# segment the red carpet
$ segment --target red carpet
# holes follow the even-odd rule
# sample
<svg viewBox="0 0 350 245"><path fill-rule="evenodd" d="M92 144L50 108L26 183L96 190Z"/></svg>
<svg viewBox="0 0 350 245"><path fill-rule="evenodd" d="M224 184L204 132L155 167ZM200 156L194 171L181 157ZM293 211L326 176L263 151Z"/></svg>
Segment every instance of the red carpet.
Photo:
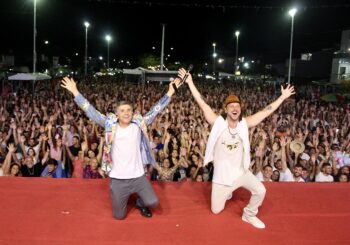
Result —
<svg viewBox="0 0 350 245"><path fill-rule="evenodd" d="M111 205L109 197L109 180L48 179L8 178L2 177L0 181L0 244L138 244L274 244L350 244L350 185L337 183L329 184L267 183L267 195L258 215L267 225L266 230L258 230L240 220L242 211L249 198L249 193L242 189L236 191L233 198L228 202L224 211L217 216L210 212L210 192L211 188L209 183L153 183L154 188L160 199L160 206L154 212L153 218L149 219L141 217L138 211L130 203L128 217L122 221L114 220L111 213Z"/></svg>

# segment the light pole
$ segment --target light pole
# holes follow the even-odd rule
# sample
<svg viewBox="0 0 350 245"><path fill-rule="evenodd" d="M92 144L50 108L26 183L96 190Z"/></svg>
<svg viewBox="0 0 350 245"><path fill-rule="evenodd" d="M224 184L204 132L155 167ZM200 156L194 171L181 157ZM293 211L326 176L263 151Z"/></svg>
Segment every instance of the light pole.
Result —
<svg viewBox="0 0 350 245"><path fill-rule="evenodd" d="M109 44L111 40L111 36L110 35L106 35L105 40L106 38L107 44L107 69L109 69Z"/></svg>
<svg viewBox="0 0 350 245"><path fill-rule="evenodd" d="M36 71L36 62L37 58L36 49L36 37L37 33L36 26L36 0L34 0L34 18L33 23L34 21L33 30L33 73L37 72Z"/></svg>
<svg viewBox="0 0 350 245"><path fill-rule="evenodd" d="M160 69L161 71L163 70L164 62L164 50L165 34L165 28L166 24L162 24L162 35L161 50L161 62L160 66L161 65Z"/></svg>
<svg viewBox="0 0 350 245"><path fill-rule="evenodd" d="M88 29L90 25L89 22L84 22L85 30L85 50L84 65L84 73L86 77L87 74L87 64L88 48Z"/></svg>
<svg viewBox="0 0 350 245"><path fill-rule="evenodd" d="M288 75L288 79L287 84L290 84L291 68L292 51L293 39L293 35L294 19L294 15L296 14L297 10L298 9L294 8L288 11L289 15L292 17L291 26L291 32L290 47L289 64Z"/></svg>
<svg viewBox="0 0 350 245"><path fill-rule="evenodd" d="M241 31L237 31L235 32L236 40L236 52L235 65L236 67L235 66L235 71L239 70L238 61L238 43L240 32Z"/></svg>
<svg viewBox="0 0 350 245"><path fill-rule="evenodd" d="M216 71L215 67L216 63L215 65L216 61L216 56L217 58L216 49L216 43L214 43L212 44L213 48L213 73L215 76L215 69Z"/></svg>

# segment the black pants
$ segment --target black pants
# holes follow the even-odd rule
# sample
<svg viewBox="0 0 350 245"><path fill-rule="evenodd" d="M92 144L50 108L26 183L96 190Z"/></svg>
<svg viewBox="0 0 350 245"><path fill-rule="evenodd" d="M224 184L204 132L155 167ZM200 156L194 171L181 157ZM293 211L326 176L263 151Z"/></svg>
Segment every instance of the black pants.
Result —
<svg viewBox="0 0 350 245"><path fill-rule="evenodd" d="M157 197L150 183L145 176L140 176L142 177L131 179L119 179L111 178L110 185L111 197L112 201L113 215L116 219L121 219L125 218L127 210L127 203L129 198L131 194L135 193L139 196L135 204L140 207L148 207L153 208L157 206L159 202Z"/></svg>

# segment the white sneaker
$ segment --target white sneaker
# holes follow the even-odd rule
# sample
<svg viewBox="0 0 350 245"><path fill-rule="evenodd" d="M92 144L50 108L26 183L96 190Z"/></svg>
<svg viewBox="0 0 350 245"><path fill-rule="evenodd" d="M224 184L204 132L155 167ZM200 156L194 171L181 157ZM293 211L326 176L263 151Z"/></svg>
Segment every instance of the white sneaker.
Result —
<svg viewBox="0 0 350 245"><path fill-rule="evenodd" d="M230 200L232 197L232 193L231 193L227 196L226 200Z"/></svg>
<svg viewBox="0 0 350 245"><path fill-rule="evenodd" d="M264 229L265 228L265 224L259 219L255 216L252 216L250 217L243 214L242 216L242 220L248 223L249 223L255 227L260 229Z"/></svg>

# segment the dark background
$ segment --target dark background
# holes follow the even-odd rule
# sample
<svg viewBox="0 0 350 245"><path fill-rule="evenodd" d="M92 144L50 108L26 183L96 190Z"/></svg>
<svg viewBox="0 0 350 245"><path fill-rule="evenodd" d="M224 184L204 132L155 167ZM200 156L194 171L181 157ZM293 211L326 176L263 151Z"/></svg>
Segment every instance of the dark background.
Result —
<svg viewBox="0 0 350 245"><path fill-rule="evenodd" d="M266 62L284 61L289 55L290 30L291 18L288 14L288 10L293 6L297 7L298 11L295 17L294 35L294 55L304 52L311 52L326 48L335 48L339 47L341 31L350 27L349 13L350 7L350 1L332 0L271 1L266 0L210 1L124 1L102 0L37 0L37 52L60 56L72 56L77 52L82 55L84 51L85 29L83 22L87 19L91 25L89 29L89 56L106 56L106 42L104 38L107 33L111 33L113 40L110 46L110 58L136 60L139 55L146 53L160 54L161 32L161 23L167 23L166 32L166 55L170 52L170 47L175 47L170 56L174 60L199 60L204 62L210 60L212 52L212 43L216 41L218 57L235 56L235 41L234 33L238 28L241 32L239 39L239 55L259 55L264 57ZM0 52L5 53L32 55L33 21L33 0L0 0L0 21L1 25ZM44 40L49 40L49 45L44 46ZM156 46L156 50L152 50L152 46Z"/></svg>

